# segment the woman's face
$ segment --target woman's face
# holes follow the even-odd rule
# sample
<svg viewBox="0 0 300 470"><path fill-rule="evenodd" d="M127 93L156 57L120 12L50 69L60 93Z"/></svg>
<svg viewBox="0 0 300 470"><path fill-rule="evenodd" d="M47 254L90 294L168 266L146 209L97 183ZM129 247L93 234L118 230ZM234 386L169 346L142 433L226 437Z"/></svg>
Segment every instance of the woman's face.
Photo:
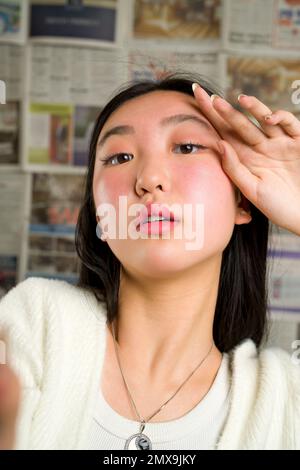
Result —
<svg viewBox="0 0 300 470"><path fill-rule="evenodd" d="M248 215L241 215L237 207L234 186L222 168L217 146L220 136L202 113L193 97L176 91L155 91L130 100L119 107L107 120L99 136L93 178L93 193L96 209L104 203L111 204L115 209L117 217L116 236L106 240L115 255L127 270L151 277L161 277L174 274L203 262L213 255L221 255L230 240L235 224L249 222ZM171 206L175 204L182 208L181 220L173 226L178 234L186 221L190 229L202 233L200 246L196 249L186 248L191 241L184 234L176 240L172 230L168 239L164 239L160 236L134 239L127 235L126 239L119 237L120 196L126 196L127 225L137 219L137 215L128 215L129 208L134 204L156 203ZM115 126L129 126L113 133L102 142L103 136ZM185 216L184 207L192 208L193 220ZM123 153L106 164L102 160L108 156ZM196 205L201 208L196 221Z"/></svg>

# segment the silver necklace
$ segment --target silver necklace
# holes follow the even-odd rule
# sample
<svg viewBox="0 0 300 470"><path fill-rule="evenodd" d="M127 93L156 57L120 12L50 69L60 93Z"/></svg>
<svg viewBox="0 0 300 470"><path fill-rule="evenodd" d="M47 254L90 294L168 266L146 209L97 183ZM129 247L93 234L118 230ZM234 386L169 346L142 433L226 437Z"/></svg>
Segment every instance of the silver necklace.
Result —
<svg viewBox="0 0 300 470"><path fill-rule="evenodd" d="M152 414L146 419L143 419L140 415L135 404L131 394L127 383L123 373L117 348L117 344L115 336L114 326L112 322L112 333L116 355L121 374L128 394L132 404L134 408L140 422L140 427L138 432L129 437L126 441L124 449L129 449L147 450L152 449L152 444L150 439L147 435L143 433L147 422L151 419L163 409L167 404L179 391L183 386L195 372L203 363L210 353L214 345L214 341L212 341L211 347L206 355L192 372L179 387L171 397L156 411Z"/></svg>

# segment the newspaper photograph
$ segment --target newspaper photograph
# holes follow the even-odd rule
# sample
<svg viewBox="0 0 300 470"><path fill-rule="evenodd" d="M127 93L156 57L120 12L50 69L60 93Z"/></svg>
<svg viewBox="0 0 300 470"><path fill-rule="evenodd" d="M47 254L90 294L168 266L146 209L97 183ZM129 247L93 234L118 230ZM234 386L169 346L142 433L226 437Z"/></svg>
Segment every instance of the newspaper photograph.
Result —
<svg viewBox="0 0 300 470"><path fill-rule="evenodd" d="M24 85L23 81L24 69L24 47L18 45L6 44L0 43L0 80L5 83L5 103L0 105L0 165L7 164L19 164L19 158L20 130L21 124L21 101L23 97L23 89Z"/></svg>
<svg viewBox="0 0 300 470"><path fill-rule="evenodd" d="M76 106L74 114L74 130L73 143L74 141L73 150L73 165L86 167L88 164L88 153L92 132L97 118L101 110L101 108L89 106Z"/></svg>
<svg viewBox="0 0 300 470"><path fill-rule="evenodd" d="M26 192L28 188L29 177L18 170L2 170L0 174L0 218L1 222L0 241L0 298L19 281L18 273L19 261L22 249L26 207L25 208Z"/></svg>
<svg viewBox="0 0 300 470"><path fill-rule="evenodd" d="M272 109L285 109L294 112L299 111L299 105L294 103L291 96L294 90L291 85L300 78L300 63L299 59L293 58L277 58L265 56L247 56L241 55L228 55L226 62L227 82L227 99L236 101L237 96L241 93L255 96Z"/></svg>
<svg viewBox="0 0 300 470"><path fill-rule="evenodd" d="M0 165L9 164L19 164L19 140L20 118L20 111L19 102L14 102L12 101L0 106Z"/></svg>
<svg viewBox="0 0 300 470"><path fill-rule="evenodd" d="M30 131L29 136L30 145L28 151L28 162L36 164L72 164L72 125L73 107L68 105L60 104L55 105L38 103L40 104L31 104L30 111L30 123L29 127Z"/></svg>
<svg viewBox="0 0 300 470"><path fill-rule="evenodd" d="M222 15L221 10L221 0L180 0L176 1L170 0L131 0L128 18L129 35L132 40L152 42L157 45L162 43L170 45L186 45L197 44L198 48L211 47L217 47L220 45L221 33L221 19Z"/></svg>
<svg viewBox="0 0 300 470"><path fill-rule="evenodd" d="M11 255L19 254L20 250L20 243L22 235L22 223L24 216L25 205L24 207L26 187L28 179L28 175L20 172L17 168L16 170L2 170L0 174L0 217L1 221L0 242L0 254Z"/></svg>
<svg viewBox="0 0 300 470"><path fill-rule="evenodd" d="M31 0L30 11L30 38L47 38L59 40L65 39L71 40L91 41L103 45L114 45L117 41L117 30L118 0L83 0L79 1L65 0Z"/></svg>
<svg viewBox="0 0 300 470"><path fill-rule="evenodd" d="M275 47L282 48L286 48L299 51L300 47L300 2L297 0L277 0L276 7L276 18L275 29L273 39L273 43Z"/></svg>
<svg viewBox="0 0 300 470"><path fill-rule="evenodd" d="M16 285L18 278L17 269L18 271L18 257L14 255L11 256L9 255L0 254L0 299L13 287Z"/></svg>
<svg viewBox="0 0 300 470"><path fill-rule="evenodd" d="M50 278L64 279L74 283L77 278L78 262L74 244L75 227L83 194L83 175L61 175L40 173L33 176L31 201L31 211L28 238L28 263L26 269L26 277L39 276Z"/></svg>
<svg viewBox="0 0 300 470"><path fill-rule="evenodd" d="M29 249L28 264L25 278L34 276L58 279L73 283L77 282L78 274L78 260L74 245L74 237L66 236L60 237L56 235L38 234L31 233L29 237Z"/></svg>
<svg viewBox="0 0 300 470"><path fill-rule="evenodd" d="M27 22L28 18L28 0L0 0L0 42L11 43L25 43L27 36L27 30L28 26Z"/></svg>

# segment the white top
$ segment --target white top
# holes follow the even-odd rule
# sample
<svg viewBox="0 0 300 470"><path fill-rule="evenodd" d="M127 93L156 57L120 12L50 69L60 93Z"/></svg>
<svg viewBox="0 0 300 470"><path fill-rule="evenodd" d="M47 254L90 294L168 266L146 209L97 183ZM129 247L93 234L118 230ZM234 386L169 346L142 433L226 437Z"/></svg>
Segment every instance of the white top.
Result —
<svg viewBox="0 0 300 470"><path fill-rule="evenodd" d="M19 377L22 386L21 403L17 421L17 430L15 449L58 449L86 449L90 443L89 431L99 397L99 387L106 346L106 308L104 303L98 302L92 293L63 281L38 278L29 278L8 292L0 301L0 331L4 329L8 342L7 361ZM245 339L228 353L231 382L229 408L222 432L216 445L217 449L253 450L268 449L300 449L300 367L287 352L275 347L258 350L251 339Z"/></svg>
<svg viewBox="0 0 300 470"><path fill-rule="evenodd" d="M229 408L229 400L230 382L228 358L228 354L223 354L223 359L213 383L207 394L194 408L180 418L165 422L147 423L143 433L150 438L153 450L160 449L197 449L207 450L214 449L223 428ZM95 408L88 439L88 449L95 450L124 449L126 440L139 431L139 422L128 419L118 414L105 400L100 387L99 396ZM129 449L136 449L134 438Z"/></svg>

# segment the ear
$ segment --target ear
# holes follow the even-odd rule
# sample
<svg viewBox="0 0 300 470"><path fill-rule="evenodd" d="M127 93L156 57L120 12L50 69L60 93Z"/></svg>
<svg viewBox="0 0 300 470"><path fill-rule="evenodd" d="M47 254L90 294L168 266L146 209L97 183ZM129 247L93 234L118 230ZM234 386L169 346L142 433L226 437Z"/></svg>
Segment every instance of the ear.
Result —
<svg viewBox="0 0 300 470"><path fill-rule="evenodd" d="M239 191L238 194L238 198L237 202L236 211L235 224L239 225L244 224L250 223L252 219L249 201L245 198L243 194Z"/></svg>

